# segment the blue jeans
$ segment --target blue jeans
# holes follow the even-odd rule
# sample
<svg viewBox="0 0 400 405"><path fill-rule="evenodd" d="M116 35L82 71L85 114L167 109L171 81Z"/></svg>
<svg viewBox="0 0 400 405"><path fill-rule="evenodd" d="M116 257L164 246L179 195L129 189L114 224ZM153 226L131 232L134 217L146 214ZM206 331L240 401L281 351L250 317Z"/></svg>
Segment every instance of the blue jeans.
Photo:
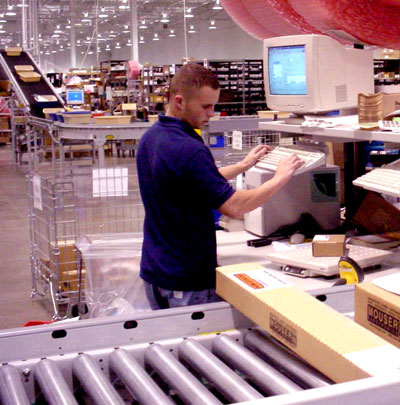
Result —
<svg viewBox="0 0 400 405"><path fill-rule="evenodd" d="M150 305L153 310L180 307L210 303L222 301L222 298L217 295L214 289L209 289L198 291L173 291L160 288L145 281L144 280L145 292Z"/></svg>

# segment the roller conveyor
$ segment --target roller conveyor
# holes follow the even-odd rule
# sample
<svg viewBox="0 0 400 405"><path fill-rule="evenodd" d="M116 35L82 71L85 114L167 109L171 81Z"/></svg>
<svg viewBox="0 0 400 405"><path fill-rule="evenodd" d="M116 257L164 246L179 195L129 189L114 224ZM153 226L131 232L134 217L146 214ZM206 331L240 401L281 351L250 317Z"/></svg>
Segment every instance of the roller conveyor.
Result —
<svg viewBox="0 0 400 405"><path fill-rule="evenodd" d="M0 53L0 64L7 77L11 82L19 100L23 103L25 108L29 109L30 115L40 118L44 118L43 107L35 101L34 95L39 95L43 96L52 95L56 97L57 101L52 102L51 105L46 105L53 107L60 107L64 106L64 102L57 93L52 85L28 52L22 51L19 56L7 56L6 51L2 50ZM37 82L25 82L20 79L14 67L19 65L30 65L34 67L34 71L41 75L41 80Z"/></svg>
<svg viewBox="0 0 400 405"><path fill-rule="evenodd" d="M365 405L397 404L400 393L400 375L369 378L342 384L334 384L323 378L315 383L315 374L310 367L301 370L300 374L309 374L308 386L319 386L319 388L301 389L298 372L292 370L290 379L280 372L281 366L271 368L277 361L269 361L256 350L249 350L251 344L261 348L268 347L273 359L272 341L249 320L226 303L222 303L159 311L140 312L129 316L85 320L4 331L0 333L0 403L11 404L44 403L60 405L80 403L97 404L116 404L123 403L153 405L192 404L228 404L239 403L267 405L279 404L326 405L358 403ZM293 361L289 355L284 362L281 357L287 357L284 350L276 356L281 363ZM330 295L338 295L342 301L344 295L328 291L326 303L330 303ZM350 299L354 292L345 286Z"/></svg>

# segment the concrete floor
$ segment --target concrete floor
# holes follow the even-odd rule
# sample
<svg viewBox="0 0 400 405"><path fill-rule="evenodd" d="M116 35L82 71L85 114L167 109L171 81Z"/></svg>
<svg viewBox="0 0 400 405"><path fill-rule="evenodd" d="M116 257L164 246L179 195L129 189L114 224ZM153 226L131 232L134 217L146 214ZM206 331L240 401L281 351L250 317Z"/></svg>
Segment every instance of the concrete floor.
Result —
<svg viewBox="0 0 400 405"><path fill-rule="evenodd" d="M51 320L52 313L49 299L32 299L30 295L32 288L30 268L29 264L30 244L28 214L27 186L26 177L28 170L27 163L20 166L13 164L11 147L2 145L0 149L0 241L0 272L1 276L0 289L0 329L6 329L20 327L30 320Z"/></svg>

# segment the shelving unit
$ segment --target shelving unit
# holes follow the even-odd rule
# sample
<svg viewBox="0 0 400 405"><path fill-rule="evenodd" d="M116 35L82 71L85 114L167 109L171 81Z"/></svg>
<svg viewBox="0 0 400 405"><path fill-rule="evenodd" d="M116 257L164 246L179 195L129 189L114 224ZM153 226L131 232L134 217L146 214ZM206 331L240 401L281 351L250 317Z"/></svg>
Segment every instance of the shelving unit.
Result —
<svg viewBox="0 0 400 405"><path fill-rule="evenodd" d="M142 105L148 108L150 114L158 113L163 110L163 106L167 101L167 93L166 91L168 82L175 72L175 65L152 65L148 66L144 66L142 70L141 100Z"/></svg>
<svg viewBox="0 0 400 405"><path fill-rule="evenodd" d="M263 60L214 61L210 60L205 63L218 77L221 87L220 101L216 107L216 111L228 115L255 115L257 111L266 109L266 105L263 76Z"/></svg>
<svg viewBox="0 0 400 405"><path fill-rule="evenodd" d="M396 85L400 84L400 59L374 59L374 65L375 85Z"/></svg>

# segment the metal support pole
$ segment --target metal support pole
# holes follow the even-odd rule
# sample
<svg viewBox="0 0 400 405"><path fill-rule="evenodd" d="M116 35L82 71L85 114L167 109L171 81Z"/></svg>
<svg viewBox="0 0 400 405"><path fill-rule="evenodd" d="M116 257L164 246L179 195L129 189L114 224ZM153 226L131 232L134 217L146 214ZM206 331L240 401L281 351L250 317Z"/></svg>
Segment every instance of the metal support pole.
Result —
<svg viewBox="0 0 400 405"><path fill-rule="evenodd" d="M71 25L70 32L70 61L71 67L75 67L77 66L76 57L76 51L75 40L76 42L75 35L75 15L74 4L74 0L70 0L69 5L70 3L70 27Z"/></svg>
<svg viewBox="0 0 400 405"><path fill-rule="evenodd" d="M169 352L160 345L156 344L151 344L145 351L144 355L145 363L155 370L168 385L173 388L184 402L188 405L221 405L221 402L212 394Z"/></svg>
<svg viewBox="0 0 400 405"><path fill-rule="evenodd" d="M332 384L331 381L317 370L304 362L278 342L275 341L270 337L257 330L253 330L244 336L244 344L252 351L266 360L271 365L279 370L288 377L304 388L312 388L323 387Z"/></svg>
<svg viewBox="0 0 400 405"><path fill-rule="evenodd" d="M73 361L73 371L86 391L92 399L96 405L124 405L125 403L118 394L117 392L100 368L88 354L81 354Z"/></svg>
<svg viewBox="0 0 400 405"><path fill-rule="evenodd" d="M42 391L47 402L51 405L77 405L78 403L74 397L59 368L55 362L48 359L43 359L35 366L35 377Z"/></svg>
<svg viewBox="0 0 400 405"><path fill-rule="evenodd" d="M179 344L179 359L194 369L202 376L203 376L216 387L218 391L222 393L225 398L234 403L255 400L264 397L214 355L207 350L202 344L193 339L188 339Z"/></svg>
<svg viewBox="0 0 400 405"><path fill-rule="evenodd" d="M176 404L167 397L167 396L136 360L124 349L119 349L110 354L109 361L110 367L121 379L131 393L141 405L171 405Z"/></svg>
<svg viewBox="0 0 400 405"><path fill-rule="evenodd" d="M302 388L286 377L277 370L262 360L252 352L241 345L228 336L224 335L219 335L213 340L212 351L226 363L247 377L265 392L269 395L277 395L295 392L302 391Z"/></svg>
<svg viewBox="0 0 400 405"><path fill-rule="evenodd" d="M21 377L18 371L14 366L8 365L3 365L0 369L0 402L4 405L29 405L30 402L25 391L23 386Z"/></svg>
<svg viewBox="0 0 400 405"><path fill-rule="evenodd" d="M138 37L138 23L137 4L137 0L130 0L131 18L131 60L134 60L139 61Z"/></svg>

